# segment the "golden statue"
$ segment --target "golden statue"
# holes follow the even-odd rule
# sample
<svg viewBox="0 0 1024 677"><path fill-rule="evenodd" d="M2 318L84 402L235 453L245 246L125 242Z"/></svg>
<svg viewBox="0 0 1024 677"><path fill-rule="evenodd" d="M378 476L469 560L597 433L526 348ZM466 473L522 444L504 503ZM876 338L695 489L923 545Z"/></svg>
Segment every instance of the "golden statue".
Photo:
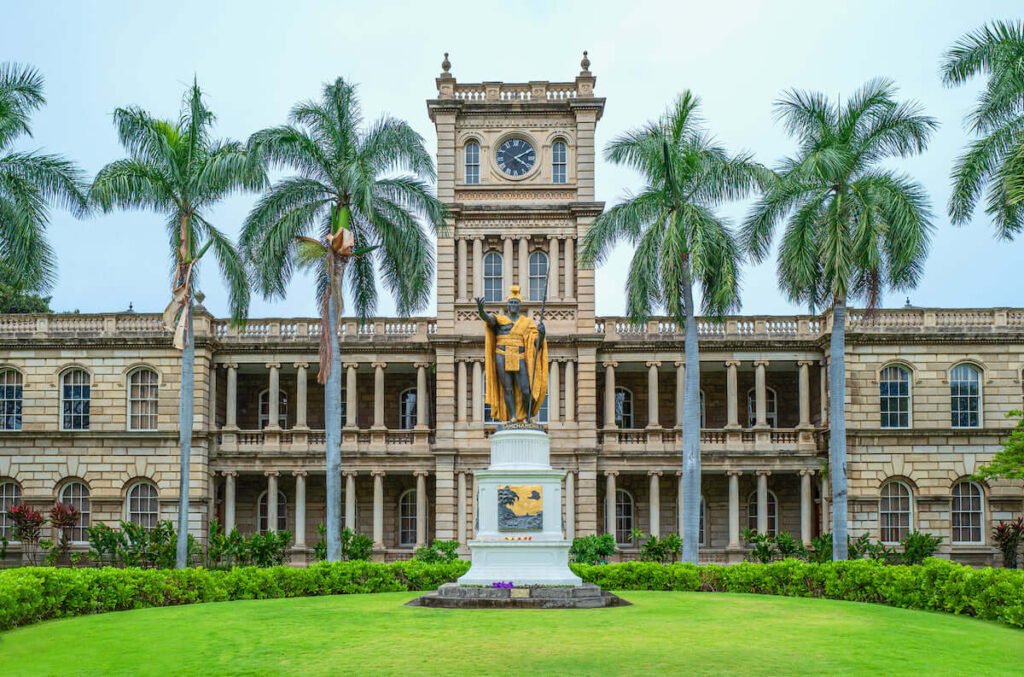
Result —
<svg viewBox="0 0 1024 677"><path fill-rule="evenodd" d="M486 388L485 401L491 408L491 417L500 421L518 421L532 423L546 396L548 381L548 364L546 332L542 316L538 324L520 312L522 301L519 285L513 285L507 298L507 315L485 313L483 298L476 298L479 315L485 323L485 368Z"/></svg>

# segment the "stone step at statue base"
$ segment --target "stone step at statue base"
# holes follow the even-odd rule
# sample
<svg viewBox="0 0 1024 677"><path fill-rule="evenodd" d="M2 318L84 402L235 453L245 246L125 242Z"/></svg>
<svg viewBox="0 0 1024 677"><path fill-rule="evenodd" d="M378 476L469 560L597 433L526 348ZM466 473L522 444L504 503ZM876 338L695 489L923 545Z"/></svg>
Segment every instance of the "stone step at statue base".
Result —
<svg viewBox="0 0 1024 677"><path fill-rule="evenodd" d="M509 588L499 588L480 586L465 586L454 583L443 584L437 591L428 593L407 603L407 606L421 606L433 608L468 609L587 609L630 605L631 603L593 584L584 584L577 586L525 586Z"/></svg>

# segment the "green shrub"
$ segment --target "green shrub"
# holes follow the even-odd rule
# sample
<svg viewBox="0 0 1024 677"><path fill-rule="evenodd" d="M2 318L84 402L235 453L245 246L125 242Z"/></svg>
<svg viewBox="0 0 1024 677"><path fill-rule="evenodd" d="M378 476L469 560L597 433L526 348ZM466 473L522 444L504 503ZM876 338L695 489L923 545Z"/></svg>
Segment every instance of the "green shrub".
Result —
<svg viewBox="0 0 1024 677"><path fill-rule="evenodd" d="M413 559L426 564L449 563L458 559L458 549L461 545L457 540L444 541L434 540L432 544L423 544L415 550Z"/></svg>
<svg viewBox="0 0 1024 677"><path fill-rule="evenodd" d="M349 561L353 560L370 561L373 547L373 540L368 536L354 532L350 528L346 527L340 532L341 556L342 561ZM326 530L325 524L321 523L316 527L320 538L314 546L314 557L320 561L325 561L327 557Z"/></svg>
<svg viewBox="0 0 1024 677"><path fill-rule="evenodd" d="M612 534L602 534L600 535L591 535L574 538L569 551L570 562L595 565L607 563L607 558L616 553L616 545Z"/></svg>

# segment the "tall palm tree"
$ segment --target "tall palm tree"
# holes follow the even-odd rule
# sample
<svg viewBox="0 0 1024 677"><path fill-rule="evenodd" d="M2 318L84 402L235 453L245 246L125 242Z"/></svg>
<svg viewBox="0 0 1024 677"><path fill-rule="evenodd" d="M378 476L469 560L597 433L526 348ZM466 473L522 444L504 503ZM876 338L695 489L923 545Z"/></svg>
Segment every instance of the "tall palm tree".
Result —
<svg viewBox="0 0 1024 677"><path fill-rule="evenodd" d="M172 300L164 316L175 328L175 346L182 350L181 389L179 406L180 480L176 567L187 567L187 551L190 453L193 421L195 348L193 339L192 302L199 283L196 266L207 250L212 250L228 288L232 320L240 324L247 315L250 296L245 267L231 240L208 220L209 211L224 197L238 190L259 190L267 184L264 169L238 141L212 139L211 130L215 118L204 102L199 86L195 83L185 92L178 121L159 120L138 107L117 108L113 117L119 140L129 156L102 167L94 181L89 195L106 213L116 208L150 210L165 216L172 264Z"/></svg>
<svg viewBox="0 0 1024 677"><path fill-rule="evenodd" d="M987 193L986 212L992 217L998 237L1011 239L1024 229L1024 22L997 21L965 35L946 53L941 67L944 84L957 87L978 75L985 75L988 79L974 109L966 118L971 130L979 136L956 162L952 173L953 189L948 210L954 224L962 225L968 222L982 193Z"/></svg>
<svg viewBox="0 0 1024 677"><path fill-rule="evenodd" d="M731 156L706 133L698 113L700 99L686 90L660 119L612 140L604 153L610 162L632 167L642 174L646 185L639 194L629 196L600 216L584 238L580 254L583 266L602 262L618 240L625 239L635 247L626 285L627 311L635 321L643 321L657 308L664 308L685 330L685 366L682 455L683 487L683 561L697 563L699 554L700 466L699 350L693 289L694 279L701 288L704 312L716 316L738 307L739 248L725 220L714 211L723 203L745 196L767 173L746 154Z"/></svg>
<svg viewBox="0 0 1024 677"><path fill-rule="evenodd" d="M742 238L753 260L761 261L768 255L777 224L787 221L780 243L778 270L779 285L791 300L815 307L831 306L833 321L830 348L830 466L833 500L833 555L836 560L847 559L847 501L845 399L845 320L847 303L862 298L873 309L885 288L901 290L914 288L922 271L934 225L925 188L907 176L879 166L894 157L906 157L922 152L937 124L916 102L898 103L894 83L880 78L865 84L845 104L829 101L823 94L791 90L776 103L776 115L799 144L795 157L785 158L744 224Z"/></svg>
<svg viewBox="0 0 1024 677"><path fill-rule="evenodd" d="M321 317L319 382L325 385L327 521L327 561L340 560L341 498L340 454L341 420L341 364L338 336L343 309L343 287L346 277L358 317L365 319L376 311L378 270L402 315L422 308L429 302L434 264L431 242L418 217L424 218L434 233L444 228L444 210L429 186L435 178L434 165L421 137L406 123L386 116L365 128L355 86L340 78L324 85L320 98L296 104L289 114L289 124L257 132L249 139L249 148L273 166L294 170L297 174L276 182L262 197L246 219L241 238L242 248L251 264L256 288L268 297L283 297L295 267L313 268L317 283L316 301Z"/></svg>
<svg viewBox="0 0 1024 677"><path fill-rule="evenodd" d="M44 104L43 77L33 68L0 62L0 260L5 272L5 282L17 290L44 291L52 285L56 275L54 254L45 237L45 230L49 220L49 205L56 204L68 209L76 218L86 215L89 209L83 171L72 162L58 155L41 153L37 151L14 151L11 146L22 135L31 136L29 116Z"/></svg>

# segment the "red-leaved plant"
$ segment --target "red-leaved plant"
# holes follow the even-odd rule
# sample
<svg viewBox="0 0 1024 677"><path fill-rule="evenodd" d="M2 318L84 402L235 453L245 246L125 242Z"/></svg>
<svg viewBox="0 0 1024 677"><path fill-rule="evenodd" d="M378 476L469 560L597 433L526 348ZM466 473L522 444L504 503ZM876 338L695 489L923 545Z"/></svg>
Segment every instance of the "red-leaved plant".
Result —
<svg viewBox="0 0 1024 677"><path fill-rule="evenodd" d="M44 518L40 512L24 504L16 504L6 511L14 526L14 539L26 545L34 545L39 541L44 523Z"/></svg>
<svg viewBox="0 0 1024 677"><path fill-rule="evenodd" d="M1017 554L1019 546L1024 539L1024 517L1020 517L1007 523L1002 521L993 529L993 539L1002 552L1005 569L1017 569Z"/></svg>
<svg viewBox="0 0 1024 677"><path fill-rule="evenodd" d="M73 504L56 502L50 511L50 522L60 533L59 549L62 556L67 556L70 549L71 537L71 532L73 528L77 526L80 518L80 512Z"/></svg>

